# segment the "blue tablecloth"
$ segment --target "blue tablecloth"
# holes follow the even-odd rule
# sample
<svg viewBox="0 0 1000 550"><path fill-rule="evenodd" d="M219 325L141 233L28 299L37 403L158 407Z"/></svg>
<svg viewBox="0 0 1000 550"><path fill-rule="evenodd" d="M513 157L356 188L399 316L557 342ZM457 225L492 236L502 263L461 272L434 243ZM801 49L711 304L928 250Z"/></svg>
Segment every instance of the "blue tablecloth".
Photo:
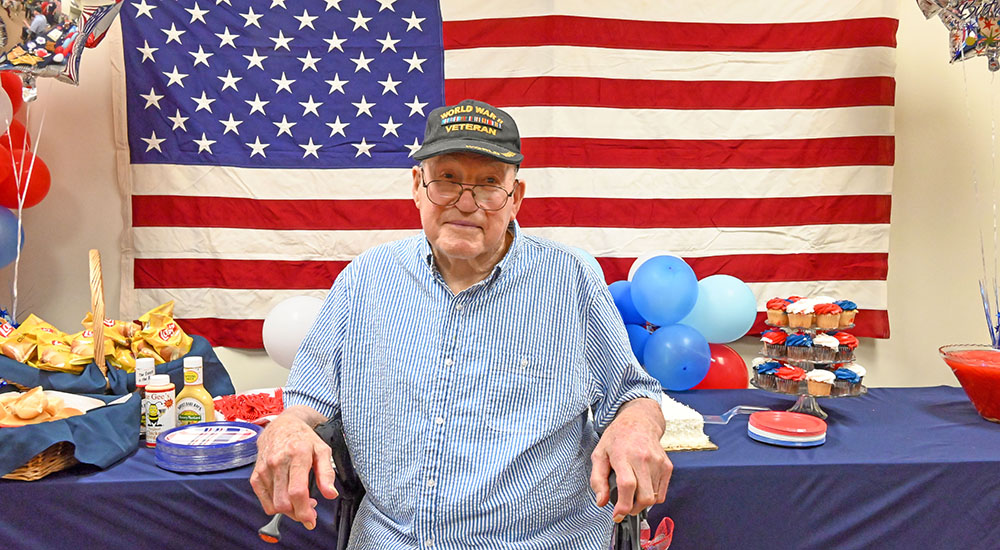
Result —
<svg viewBox="0 0 1000 550"><path fill-rule="evenodd" d="M667 514L676 522L673 550L704 549L929 549L933 548L1000 549L1000 425L981 420L959 388L873 389L863 397L819 400L830 416L827 443L812 449L776 448L747 438L745 415L724 426L707 426L706 431L720 449L715 451L671 453L675 468L666 503L651 510L653 521ZM250 467L212 474L174 474L155 467L152 450L143 448L105 471L82 465L35 482L0 481L0 549L42 548L46 549L181 548L333 548L333 531L329 524L334 503L322 503L320 525L312 533L290 521L284 522L280 547L260 542L255 530L267 521L249 486ZM758 390L706 390L671 395L705 413L720 413L739 403L787 410L793 400Z"/></svg>

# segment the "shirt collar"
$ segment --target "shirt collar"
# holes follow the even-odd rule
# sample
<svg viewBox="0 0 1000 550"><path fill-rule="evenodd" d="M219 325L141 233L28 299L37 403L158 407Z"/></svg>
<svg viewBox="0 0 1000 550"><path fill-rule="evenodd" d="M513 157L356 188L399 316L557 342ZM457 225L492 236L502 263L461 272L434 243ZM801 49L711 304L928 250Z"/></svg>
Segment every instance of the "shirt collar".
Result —
<svg viewBox="0 0 1000 550"><path fill-rule="evenodd" d="M519 251L522 245L523 235L516 219L510 222L507 229L513 235L513 239L504 257L498 263L489 277L484 281L488 283L494 280L502 271L509 270L516 264L516 260ZM425 233L421 232L421 236L418 247L418 256L431 271L436 273L437 269L434 263L433 251Z"/></svg>

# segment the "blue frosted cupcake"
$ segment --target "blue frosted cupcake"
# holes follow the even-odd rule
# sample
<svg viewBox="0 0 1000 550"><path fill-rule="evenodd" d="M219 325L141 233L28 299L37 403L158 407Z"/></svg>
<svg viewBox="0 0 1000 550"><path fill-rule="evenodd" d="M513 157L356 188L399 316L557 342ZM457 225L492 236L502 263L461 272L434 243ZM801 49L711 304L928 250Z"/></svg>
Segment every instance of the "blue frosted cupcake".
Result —
<svg viewBox="0 0 1000 550"><path fill-rule="evenodd" d="M777 386L777 382L775 374L782 365L777 361L771 360L761 357L757 357L752 363L754 374L754 382L756 386L762 389L776 390Z"/></svg>
<svg viewBox="0 0 1000 550"><path fill-rule="evenodd" d="M834 385L831 395L835 396L844 395L857 395L860 391L860 384L861 376L856 372L848 368L839 368L834 371L835 378Z"/></svg>
<svg viewBox="0 0 1000 550"><path fill-rule="evenodd" d="M807 334L797 333L788 336L785 342L787 358L790 360L811 360L813 357L813 340L811 336Z"/></svg>
<svg viewBox="0 0 1000 550"><path fill-rule="evenodd" d="M841 312L839 322L839 327L842 328L850 326L854 324L855 318L858 311L857 305L853 301L847 300L838 300L833 303L841 308Z"/></svg>

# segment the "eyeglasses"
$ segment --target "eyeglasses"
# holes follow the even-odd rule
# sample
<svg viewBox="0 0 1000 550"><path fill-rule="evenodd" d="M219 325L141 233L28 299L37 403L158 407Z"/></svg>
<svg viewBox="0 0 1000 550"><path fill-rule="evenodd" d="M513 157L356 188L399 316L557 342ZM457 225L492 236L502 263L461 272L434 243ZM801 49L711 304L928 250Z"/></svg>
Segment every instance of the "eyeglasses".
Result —
<svg viewBox="0 0 1000 550"><path fill-rule="evenodd" d="M486 211L494 211L502 209L515 191L519 182L515 179L513 188L509 193L501 186L485 184L469 184L447 180L433 180L422 183L428 198L433 204L440 206L451 206L457 204L465 191L470 192L477 206ZM421 172L421 181L423 177Z"/></svg>

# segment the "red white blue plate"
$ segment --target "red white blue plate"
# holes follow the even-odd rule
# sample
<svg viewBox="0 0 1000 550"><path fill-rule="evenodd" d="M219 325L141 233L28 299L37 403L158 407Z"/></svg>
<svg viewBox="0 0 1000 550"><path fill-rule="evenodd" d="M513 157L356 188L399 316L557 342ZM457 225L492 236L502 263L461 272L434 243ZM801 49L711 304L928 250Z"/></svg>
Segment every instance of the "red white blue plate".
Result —
<svg viewBox="0 0 1000 550"><path fill-rule="evenodd" d="M808 447L822 445L826 439L827 423L818 417L800 413L781 411L763 411L751 414L748 423L748 436L755 440L774 445L789 447Z"/></svg>

